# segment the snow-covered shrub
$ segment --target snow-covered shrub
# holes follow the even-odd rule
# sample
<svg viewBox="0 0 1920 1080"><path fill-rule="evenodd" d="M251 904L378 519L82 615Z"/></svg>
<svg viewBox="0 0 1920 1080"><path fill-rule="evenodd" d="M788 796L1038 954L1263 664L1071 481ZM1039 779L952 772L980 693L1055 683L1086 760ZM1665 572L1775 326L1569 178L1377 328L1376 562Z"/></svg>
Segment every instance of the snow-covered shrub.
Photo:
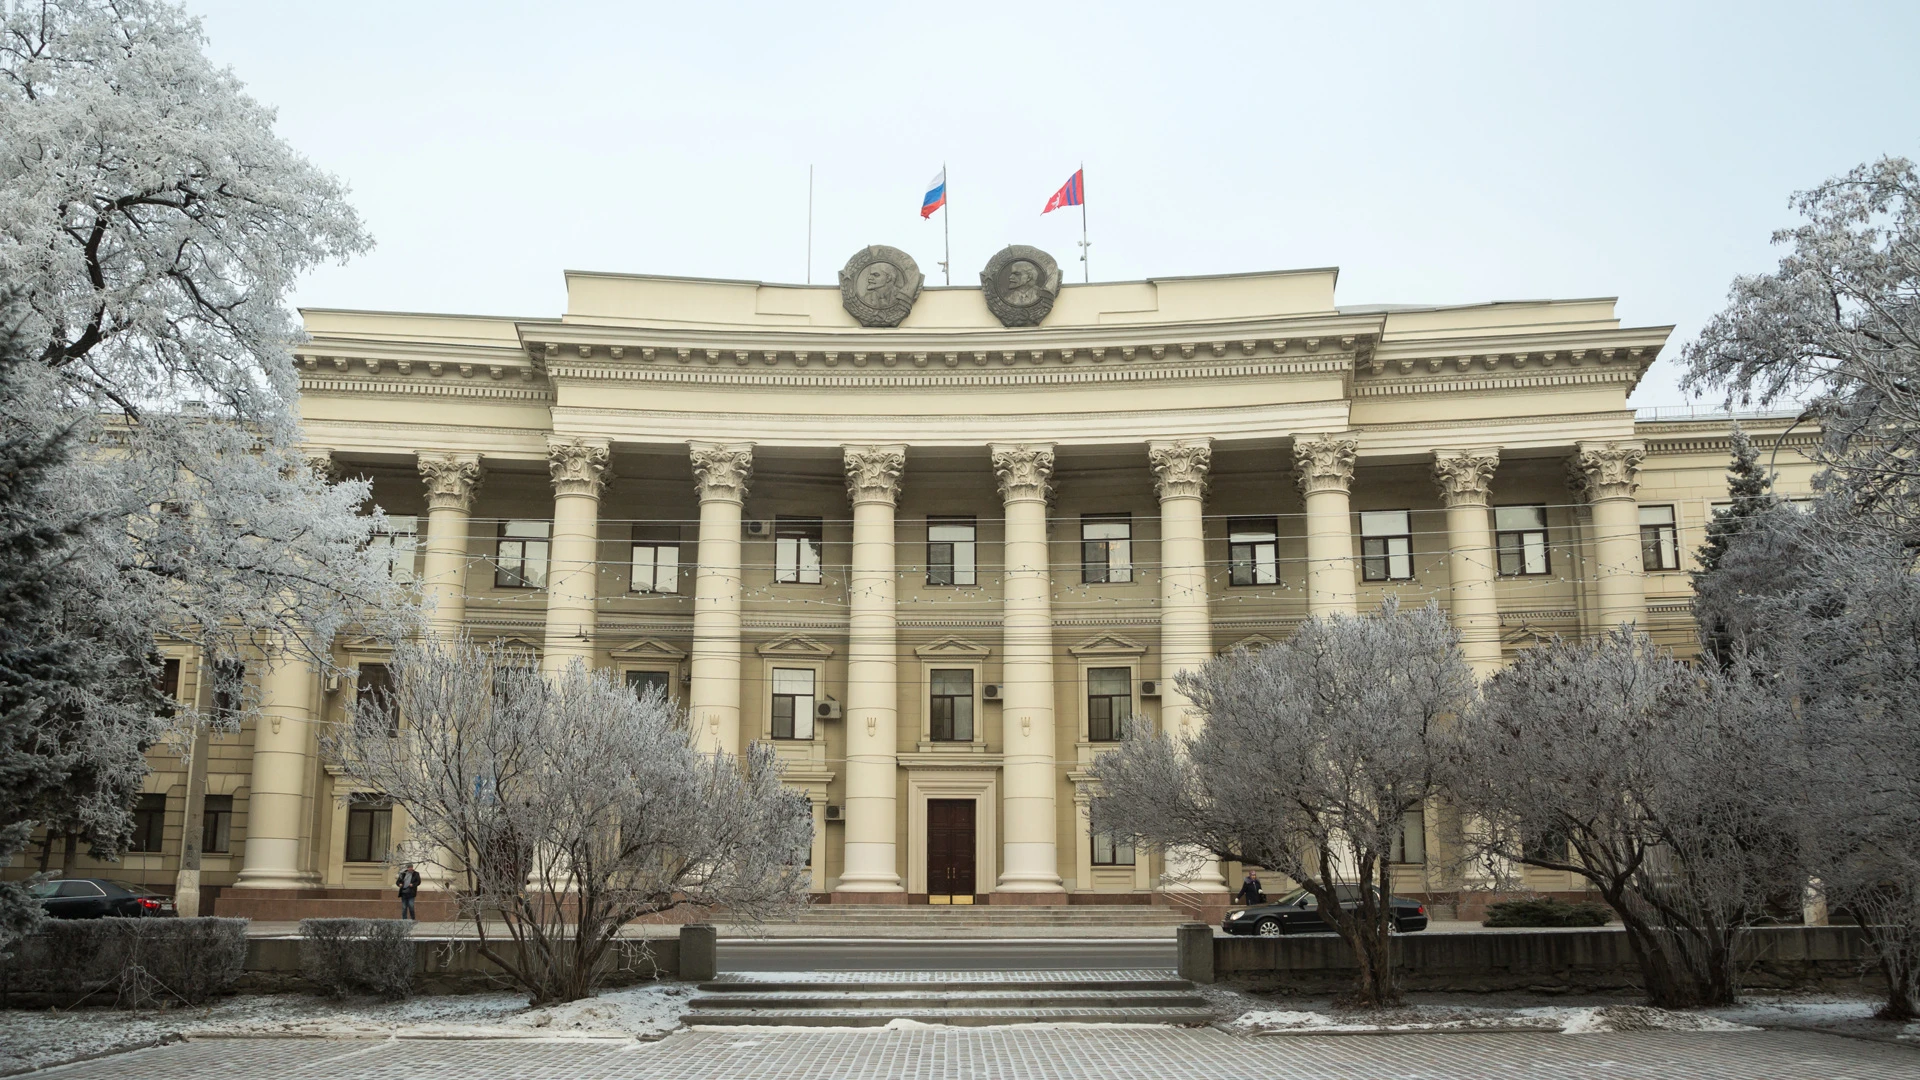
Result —
<svg viewBox="0 0 1920 1080"><path fill-rule="evenodd" d="M1524 899L1497 903L1489 906L1483 925L1491 927L1596 927L1605 925L1612 920L1612 912L1602 904L1587 902L1570 903L1549 897L1532 897Z"/></svg>
<svg viewBox="0 0 1920 1080"><path fill-rule="evenodd" d="M247 920L226 918L107 918L95 920L48 921L36 932L20 940L1 969L10 993L65 996L69 1003L105 1003L108 998L124 1009L173 1004L199 1005L231 990L245 968Z"/></svg>
<svg viewBox="0 0 1920 1080"><path fill-rule="evenodd" d="M311 918L301 920L301 968L303 977L324 996L337 997L353 994L375 994L392 1001L410 996L415 964L414 944L410 937L413 925L409 919Z"/></svg>

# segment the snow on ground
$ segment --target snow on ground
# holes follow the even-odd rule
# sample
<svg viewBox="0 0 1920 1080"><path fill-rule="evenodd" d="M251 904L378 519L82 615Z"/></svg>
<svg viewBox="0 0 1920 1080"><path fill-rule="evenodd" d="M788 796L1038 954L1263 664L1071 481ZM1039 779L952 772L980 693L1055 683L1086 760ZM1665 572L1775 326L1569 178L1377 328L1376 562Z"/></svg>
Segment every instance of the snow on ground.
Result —
<svg viewBox="0 0 1920 1080"><path fill-rule="evenodd" d="M1239 1016L1229 1026L1254 1034L1286 1034L1498 1030L1535 1030L1573 1035L1637 1030L1733 1031L1759 1030L1711 1015L1663 1010L1639 1005L1621 1004L1593 1006L1548 1006L1517 1008L1411 1005L1390 1009L1351 1011L1252 1010Z"/></svg>
<svg viewBox="0 0 1920 1080"><path fill-rule="evenodd" d="M309 1036L363 1038L656 1038L679 1027L692 986L674 983L648 983L561 1005L530 1009L523 994L501 993L416 997L406 1001L331 1000L305 994L241 995L204 1008L134 1011L105 1009L45 1010L0 1010L0 1075L180 1036L197 1037Z"/></svg>

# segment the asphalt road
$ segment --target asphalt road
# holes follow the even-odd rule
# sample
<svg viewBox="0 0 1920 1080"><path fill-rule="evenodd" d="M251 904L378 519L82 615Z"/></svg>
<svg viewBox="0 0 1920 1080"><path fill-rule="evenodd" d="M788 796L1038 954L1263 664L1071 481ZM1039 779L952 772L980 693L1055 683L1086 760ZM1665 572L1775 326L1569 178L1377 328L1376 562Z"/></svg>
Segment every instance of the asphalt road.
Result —
<svg viewBox="0 0 1920 1080"><path fill-rule="evenodd" d="M873 970L880 971L933 970L1127 969L1176 967L1176 945L1171 939L1121 940L1019 940L938 940L876 939L846 940L796 939L743 940L722 938L718 944L718 966L721 971Z"/></svg>

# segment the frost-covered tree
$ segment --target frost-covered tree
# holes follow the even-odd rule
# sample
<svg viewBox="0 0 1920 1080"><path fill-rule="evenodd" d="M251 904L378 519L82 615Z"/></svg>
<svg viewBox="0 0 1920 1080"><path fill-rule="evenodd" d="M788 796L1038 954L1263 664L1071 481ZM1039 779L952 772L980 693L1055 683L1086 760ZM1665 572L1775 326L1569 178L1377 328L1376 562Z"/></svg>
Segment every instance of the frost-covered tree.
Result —
<svg viewBox="0 0 1920 1080"><path fill-rule="evenodd" d="M1907 159L1883 158L1794 196L1793 205L1805 222L1774 233L1774 242L1790 247L1774 273L1737 278L1728 305L1684 351L1689 387L1724 391L1730 402L1746 403L1801 399L1825 435L1820 457L1831 467L1824 483L1860 507L1893 516L1909 540L1920 530L1920 337L1920 175Z"/></svg>
<svg viewBox="0 0 1920 1080"><path fill-rule="evenodd" d="M1459 649L1457 634L1436 606L1402 612L1391 600L1374 615L1312 618L1288 641L1256 651L1236 650L1178 678L1180 687L1206 719L1196 734L1136 732L1119 748L1100 757L1092 770L1101 792L1094 804L1094 826L1163 849L1194 849L1284 873L1316 896L1324 920L1351 946L1359 967L1354 997L1365 1005L1397 999L1391 948L1391 855L1410 812L1421 808L1435 791L1436 768L1446 741L1442 727L1474 702L1475 680ZM1363 883L1356 910L1343 909L1337 886Z"/></svg>
<svg viewBox="0 0 1920 1080"><path fill-rule="evenodd" d="M29 361L14 372L3 437L29 444L61 432L70 451L37 482L36 522L69 537L64 584L79 596L113 596L102 638L169 635L215 657L244 658L269 642L284 643L323 662L332 636L355 621L384 623L401 609L385 575L363 549L375 517L361 512L369 490L365 482L329 483L301 455L291 345L298 332L285 301L295 276L322 261L346 257L369 244L337 181L311 166L272 132L272 114L206 58L198 23L164 0L0 0L0 281L10 292ZM98 742L99 770L116 774L129 763L107 760L141 741L113 738Z"/></svg>
<svg viewBox="0 0 1920 1080"><path fill-rule="evenodd" d="M22 853L36 825L53 825L68 837L88 836L104 851L116 850L131 826L125 806L139 788L144 748L159 735L150 659L152 638L110 614L115 597L97 592L98 579L75 571L71 561L89 529L109 522L49 514L46 505L48 480L74 453L70 429L9 423L0 428L0 866ZM18 412L21 375L34 364L10 328L0 327L0 419ZM42 910L24 894L28 881L0 882L0 948L38 923Z"/></svg>
<svg viewBox="0 0 1920 1080"><path fill-rule="evenodd" d="M1889 1019L1912 1020L1920 1003L1920 585L1911 548L1878 519L1844 515L1830 502L1811 517L1789 513L1766 521L1766 529L1744 535L1730 547L1720 572L1750 577L1772 572L1787 584L1754 599L1756 630L1748 639L1792 703L1799 721L1782 747L1782 759L1798 764L1793 802L1804 871L1819 882L1831 908L1852 914L1863 927L1888 978L1890 996L1881 1014ZM1795 552L1798 562L1783 568L1782 550Z"/></svg>
<svg viewBox="0 0 1920 1080"><path fill-rule="evenodd" d="M804 795L783 787L771 748L758 743L741 758L701 752L683 715L657 690L638 696L608 672L574 665L558 675L541 675L501 648L415 641L395 650L393 692L326 739L328 752L359 787L385 793L408 814L412 861L441 866L452 875L463 916L473 919L482 952L541 1004L591 995L618 930L632 920L684 907L724 911L735 921L790 916L806 902L812 812ZM501 921L519 949L502 952L490 922Z"/></svg>
<svg viewBox="0 0 1920 1080"><path fill-rule="evenodd" d="M1737 424L1732 433L1733 460L1728 469L1729 505L1715 512L1707 527L1707 539L1698 551L1699 568L1690 574L1695 593L1693 609L1703 648L1723 666L1731 662L1754 628L1754 597L1787 588L1800 559L1791 542L1796 533L1767 527L1774 515L1798 514L1773 492L1771 472L1762 464L1760 450ZM1730 546L1749 536L1776 553L1764 566L1752 559L1752 549L1736 569L1724 566Z"/></svg>
<svg viewBox="0 0 1920 1080"><path fill-rule="evenodd" d="M1522 864L1571 873L1589 880L1620 916L1652 1002L1669 1008L1729 1002L1738 995L1740 933L1763 913L1766 899L1782 882L1795 882L1792 772L1783 765L1784 709L1781 698L1745 667L1691 666L1624 628L1592 642L1557 640L1527 651L1485 685L1482 706L1460 724L1450 789L1468 816L1468 841L1497 864Z"/></svg>

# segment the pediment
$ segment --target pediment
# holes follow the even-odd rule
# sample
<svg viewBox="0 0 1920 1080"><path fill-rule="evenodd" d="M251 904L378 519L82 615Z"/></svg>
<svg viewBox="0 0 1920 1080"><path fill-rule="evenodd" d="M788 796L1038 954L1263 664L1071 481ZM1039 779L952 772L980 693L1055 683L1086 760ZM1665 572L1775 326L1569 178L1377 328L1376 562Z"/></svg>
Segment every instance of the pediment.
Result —
<svg viewBox="0 0 1920 1080"><path fill-rule="evenodd" d="M1118 634L1101 634L1068 648L1069 653L1078 657L1101 657L1136 656L1143 655L1147 650L1146 646Z"/></svg>
<svg viewBox="0 0 1920 1080"><path fill-rule="evenodd" d="M644 638L629 642L611 651L610 656L616 660L629 660L654 661L666 663L678 663L686 658L686 652L663 640L655 638Z"/></svg>
<svg viewBox="0 0 1920 1080"><path fill-rule="evenodd" d="M991 655L991 650L987 647L957 636L947 636L915 648L916 655L924 659L984 660Z"/></svg>
<svg viewBox="0 0 1920 1080"><path fill-rule="evenodd" d="M1225 646L1219 650L1219 654L1223 655L1238 649L1244 649L1250 651L1256 651L1276 643L1273 639L1261 634L1253 634Z"/></svg>
<svg viewBox="0 0 1920 1080"><path fill-rule="evenodd" d="M338 650L352 656L390 657L393 650L392 641L370 636L363 636L339 642Z"/></svg>
<svg viewBox="0 0 1920 1080"><path fill-rule="evenodd" d="M794 658L815 659L826 659L834 655L834 649L809 636L801 634L791 634L757 645L756 650L759 655Z"/></svg>

